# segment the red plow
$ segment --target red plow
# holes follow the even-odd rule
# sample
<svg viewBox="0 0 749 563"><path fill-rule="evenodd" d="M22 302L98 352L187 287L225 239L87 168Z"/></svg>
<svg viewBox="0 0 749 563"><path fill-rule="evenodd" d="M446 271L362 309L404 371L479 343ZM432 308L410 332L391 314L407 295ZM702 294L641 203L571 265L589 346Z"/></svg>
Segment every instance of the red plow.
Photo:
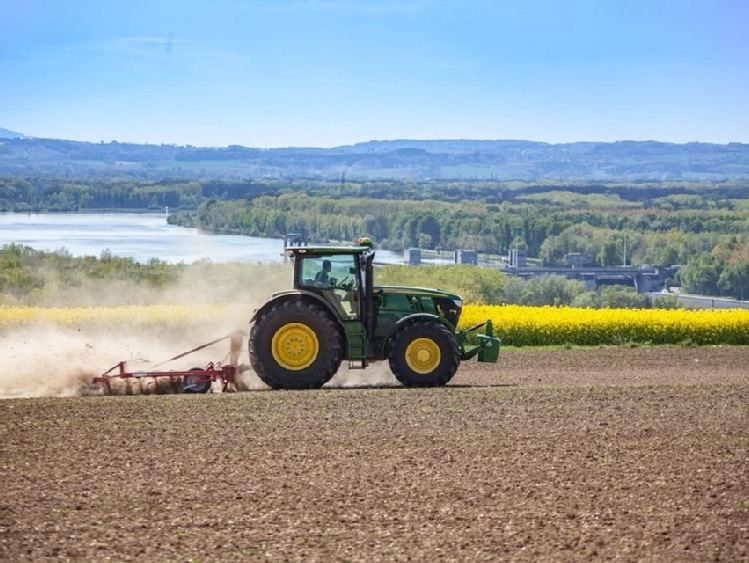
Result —
<svg viewBox="0 0 749 563"><path fill-rule="evenodd" d="M119 362L101 375L93 378L93 384L103 386L105 394L109 395L113 394L112 382L117 380L124 381L128 390L133 381L140 383L153 378L153 382L146 383L147 387L151 383L158 387L155 382L167 378L172 387L181 387L184 393L207 393L215 381L222 381L222 391L227 391L230 385L236 384L236 377L242 368L238 364L245 334L241 331L235 331L225 336L199 346L153 366L151 370L128 371L126 360ZM173 370L163 371L156 368L218 343L229 339L230 350L227 356L228 361L225 365L221 362L210 362L204 367L194 367L187 370Z"/></svg>

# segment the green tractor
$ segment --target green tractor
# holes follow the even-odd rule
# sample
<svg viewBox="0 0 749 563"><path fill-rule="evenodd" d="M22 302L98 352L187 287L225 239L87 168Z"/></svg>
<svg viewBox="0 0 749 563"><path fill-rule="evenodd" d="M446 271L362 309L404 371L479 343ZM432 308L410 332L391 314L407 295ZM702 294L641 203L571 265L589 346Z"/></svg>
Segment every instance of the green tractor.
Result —
<svg viewBox="0 0 749 563"><path fill-rule="evenodd" d="M286 251L294 263L294 289L274 293L269 301L254 312L249 342L251 365L261 380L274 389L305 389L320 388L334 376L343 360L347 360L350 368L366 368L369 362L387 360L395 377L406 387L433 387L446 385L455 374L460 362L478 356L478 361L496 362L499 356L500 340L494 337L490 320L464 331L456 330L462 309L462 298L458 295L440 290L408 287L379 287L374 285L374 251L369 239L360 239L358 247L307 246L288 247ZM477 335L477 344L469 345L468 334L483 327L485 332Z"/></svg>

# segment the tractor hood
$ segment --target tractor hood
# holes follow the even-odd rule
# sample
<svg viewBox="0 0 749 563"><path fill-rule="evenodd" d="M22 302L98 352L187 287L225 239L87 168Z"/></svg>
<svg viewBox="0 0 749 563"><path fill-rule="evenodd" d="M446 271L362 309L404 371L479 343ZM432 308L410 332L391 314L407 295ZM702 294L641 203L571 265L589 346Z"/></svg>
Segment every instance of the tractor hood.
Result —
<svg viewBox="0 0 749 563"><path fill-rule="evenodd" d="M436 298L442 298L462 302L462 298L460 295L439 289L418 287L398 286L375 286L373 291L377 292L381 291L388 294L401 294L425 296Z"/></svg>
<svg viewBox="0 0 749 563"><path fill-rule="evenodd" d="M374 286L374 293L380 296L379 310L381 314L387 311L395 312L396 316L405 316L424 313L436 316L446 320L451 325L453 330L457 327L461 315L463 302L461 296L454 293L436 289L417 287L391 286Z"/></svg>

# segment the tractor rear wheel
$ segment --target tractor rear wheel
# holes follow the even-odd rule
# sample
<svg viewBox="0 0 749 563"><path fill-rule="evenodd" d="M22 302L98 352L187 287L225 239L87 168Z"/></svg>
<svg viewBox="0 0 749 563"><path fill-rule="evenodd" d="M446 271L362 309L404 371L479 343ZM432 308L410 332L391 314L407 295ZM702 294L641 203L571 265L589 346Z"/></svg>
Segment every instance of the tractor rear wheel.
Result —
<svg viewBox="0 0 749 563"><path fill-rule="evenodd" d="M395 335L389 353L389 362L391 370L397 379L406 387L434 387L446 385L454 375L460 363L460 355L455 337L445 326L435 322L418 322L407 326Z"/></svg>
<svg viewBox="0 0 749 563"><path fill-rule="evenodd" d="M320 388L331 379L338 369L343 355L342 340L337 325L328 312L313 304L300 301L286 301L272 308L255 322L252 328L249 341L250 349L250 359L254 370L261 380L274 389L307 389Z"/></svg>

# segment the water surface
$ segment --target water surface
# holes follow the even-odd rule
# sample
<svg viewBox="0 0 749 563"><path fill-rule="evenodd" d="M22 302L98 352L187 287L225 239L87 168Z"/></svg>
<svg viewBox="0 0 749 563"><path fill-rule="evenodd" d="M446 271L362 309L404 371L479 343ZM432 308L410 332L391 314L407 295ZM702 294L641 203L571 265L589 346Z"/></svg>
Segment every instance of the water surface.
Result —
<svg viewBox="0 0 749 563"><path fill-rule="evenodd" d="M269 263L282 261L283 240L279 239L270 239L237 235L219 235L167 224L165 214L144 214L122 213L100 214L24 214L0 213L0 246L12 243L23 244L39 250L54 251L64 249L74 256L99 256L107 249L115 256L130 257L143 264L153 257L171 263L189 263L206 258L216 262L236 262Z"/></svg>

